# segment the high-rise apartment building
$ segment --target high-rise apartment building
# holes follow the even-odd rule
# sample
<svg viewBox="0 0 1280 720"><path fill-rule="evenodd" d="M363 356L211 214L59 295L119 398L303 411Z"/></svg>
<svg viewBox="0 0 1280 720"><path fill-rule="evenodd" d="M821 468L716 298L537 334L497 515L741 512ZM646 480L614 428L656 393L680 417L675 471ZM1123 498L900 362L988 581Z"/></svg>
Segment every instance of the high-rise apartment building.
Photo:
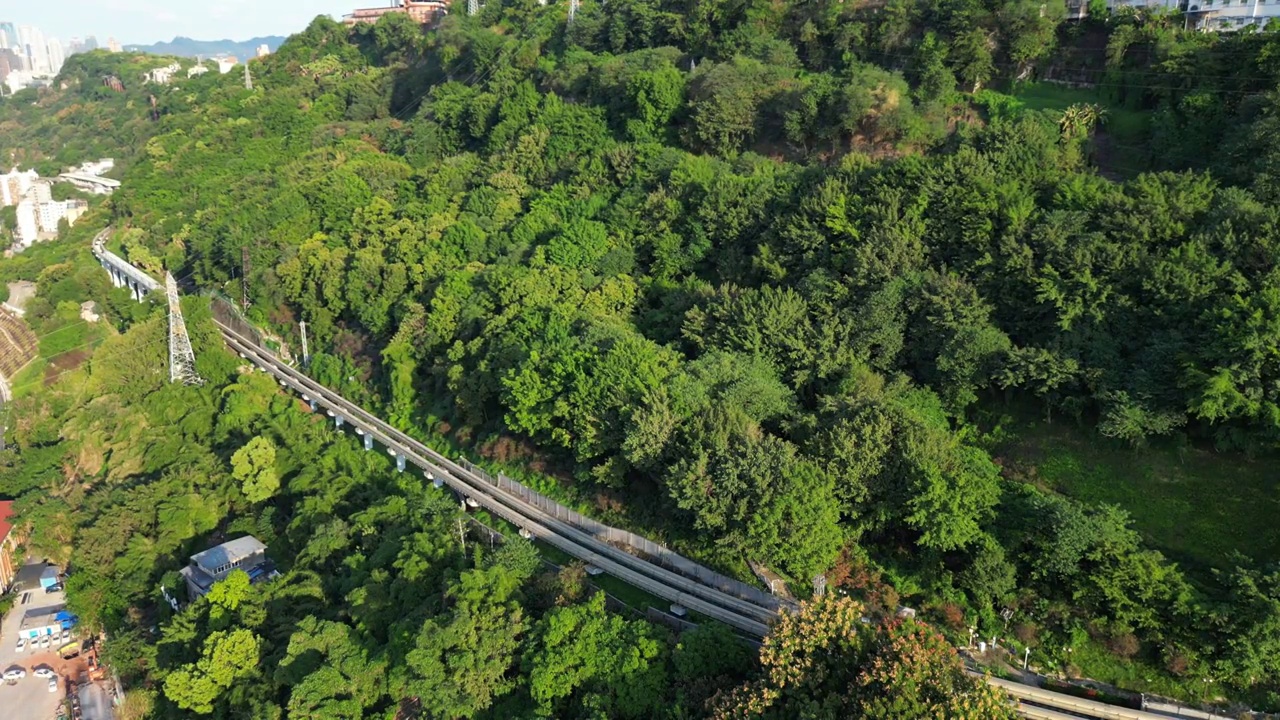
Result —
<svg viewBox="0 0 1280 720"><path fill-rule="evenodd" d="M40 177L35 170L20 172L15 168L8 173L0 176L0 208L18 204Z"/></svg>
<svg viewBox="0 0 1280 720"><path fill-rule="evenodd" d="M38 238L38 214L37 205L34 200L23 200L18 203L16 211L15 244L20 248L30 247Z"/></svg>
<svg viewBox="0 0 1280 720"><path fill-rule="evenodd" d="M49 39L47 45L47 51L50 68L50 73L54 75L58 74L62 68L65 58L63 47L60 41L55 37Z"/></svg>
<svg viewBox="0 0 1280 720"><path fill-rule="evenodd" d="M47 42L43 34L37 27L23 25L18 28L19 41L25 53L27 62L27 69L37 76L51 74Z"/></svg>
<svg viewBox="0 0 1280 720"><path fill-rule="evenodd" d="M26 199L30 199L34 201L38 204L52 202L51 186L48 181L33 181L26 193Z"/></svg>
<svg viewBox="0 0 1280 720"><path fill-rule="evenodd" d="M17 50L19 47L18 33L16 27L12 22L5 21L0 23L0 49L4 48Z"/></svg>
<svg viewBox="0 0 1280 720"><path fill-rule="evenodd" d="M107 43L107 48L110 52L115 53L119 53L122 49L120 43L113 37L109 37Z"/></svg>
<svg viewBox="0 0 1280 720"><path fill-rule="evenodd" d="M66 219L69 225L74 225L75 221L87 211L88 206L86 201L77 199L71 199L64 201L45 201L37 204L37 217L40 230L45 233L57 233L59 229L60 220Z"/></svg>
<svg viewBox="0 0 1280 720"><path fill-rule="evenodd" d="M95 36L89 34L84 41L84 51L89 52L98 49L99 45Z"/></svg>
<svg viewBox="0 0 1280 720"><path fill-rule="evenodd" d="M0 50L0 84L3 84L10 74L16 72L20 72L22 69L21 61L15 50L4 48Z"/></svg>

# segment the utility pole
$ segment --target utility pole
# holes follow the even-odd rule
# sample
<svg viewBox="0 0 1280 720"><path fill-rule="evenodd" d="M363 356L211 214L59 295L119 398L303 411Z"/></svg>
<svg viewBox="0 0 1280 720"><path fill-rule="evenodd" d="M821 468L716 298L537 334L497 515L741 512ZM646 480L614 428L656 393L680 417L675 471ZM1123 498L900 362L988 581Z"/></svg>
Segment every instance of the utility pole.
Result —
<svg viewBox="0 0 1280 720"><path fill-rule="evenodd" d="M301 321L300 323L302 346L303 367L309 367L309 355L306 331L306 321Z"/></svg>
<svg viewBox="0 0 1280 720"><path fill-rule="evenodd" d="M250 270L250 261L249 252L247 246L242 246L242 310L246 312L249 306L248 282L248 278Z"/></svg>
<svg viewBox="0 0 1280 720"><path fill-rule="evenodd" d="M166 272L165 283L169 309L169 346L171 382L182 382L189 385L201 385L204 381L196 372L194 355L181 310L176 282L171 273Z"/></svg>
<svg viewBox="0 0 1280 720"><path fill-rule="evenodd" d="M570 0L568 18L568 24L572 26L579 6L579 0Z"/></svg>

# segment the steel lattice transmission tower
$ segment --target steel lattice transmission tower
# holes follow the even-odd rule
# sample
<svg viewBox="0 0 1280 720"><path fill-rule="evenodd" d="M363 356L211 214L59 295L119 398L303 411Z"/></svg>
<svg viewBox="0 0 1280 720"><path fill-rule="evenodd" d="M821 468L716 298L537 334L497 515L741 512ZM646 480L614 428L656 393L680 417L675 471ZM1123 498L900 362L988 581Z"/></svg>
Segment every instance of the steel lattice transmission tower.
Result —
<svg viewBox="0 0 1280 720"><path fill-rule="evenodd" d="M579 0L570 0L568 15L568 24L572 25L575 19L579 5Z"/></svg>
<svg viewBox="0 0 1280 720"><path fill-rule="evenodd" d="M194 354L182 314L176 282L171 273L166 272L165 283L169 309L169 349L171 382L182 382L189 385L202 385L204 380L196 373Z"/></svg>
<svg viewBox="0 0 1280 720"><path fill-rule="evenodd" d="M468 0L467 5L467 14L470 16L474 16L478 14L480 8L479 4L479 0Z"/></svg>
<svg viewBox="0 0 1280 720"><path fill-rule="evenodd" d="M245 89L249 90L253 90L253 87L248 60L245 61L244 68L244 83Z"/></svg>

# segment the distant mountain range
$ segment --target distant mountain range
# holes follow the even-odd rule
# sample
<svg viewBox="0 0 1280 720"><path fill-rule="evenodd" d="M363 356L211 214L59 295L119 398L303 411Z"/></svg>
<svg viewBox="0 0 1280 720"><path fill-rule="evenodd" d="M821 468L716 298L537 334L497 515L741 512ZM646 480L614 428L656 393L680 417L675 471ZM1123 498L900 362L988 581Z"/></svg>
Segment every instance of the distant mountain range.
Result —
<svg viewBox="0 0 1280 720"><path fill-rule="evenodd" d="M127 45L124 49L148 53L186 57L212 57L218 55L233 55L242 60L255 55L259 45L266 44L273 52L287 39L282 36L271 36L257 37L244 41L235 41L228 39L212 41L197 40L186 37L179 36L168 42L160 42L149 45Z"/></svg>

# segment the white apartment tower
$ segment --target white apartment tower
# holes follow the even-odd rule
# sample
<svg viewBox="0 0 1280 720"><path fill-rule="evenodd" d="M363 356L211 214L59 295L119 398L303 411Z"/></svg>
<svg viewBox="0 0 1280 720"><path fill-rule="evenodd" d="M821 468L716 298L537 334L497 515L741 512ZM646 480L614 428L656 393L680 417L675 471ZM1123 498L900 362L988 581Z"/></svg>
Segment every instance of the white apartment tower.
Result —
<svg viewBox="0 0 1280 720"><path fill-rule="evenodd" d="M48 39L47 48L48 59L50 66L50 73L56 75L60 72L65 60L65 56L64 49L60 41L55 37Z"/></svg>
<svg viewBox="0 0 1280 720"><path fill-rule="evenodd" d="M15 235L16 245L20 248L30 247L38 238L38 216L36 204L33 200L22 200L17 206Z"/></svg>
<svg viewBox="0 0 1280 720"><path fill-rule="evenodd" d="M16 168L8 173L0 176L0 207L4 207L16 205L21 201L28 191L39 177L38 173L34 170L20 172Z"/></svg>
<svg viewBox="0 0 1280 720"><path fill-rule="evenodd" d="M45 75L50 74L50 66L47 43L42 33L39 29L32 26L23 25L18 27L19 43L26 60L27 68L35 75Z"/></svg>
<svg viewBox="0 0 1280 720"><path fill-rule="evenodd" d="M1280 0L1107 0L1108 9L1114 10L1124 7L1142 7L1174 12L1186 12L1188 25L1203 31L1229 31L1254 27L1263 28L1273 19L1280 19ZM1082 20L1087 14L1088 0L1066 0L1069 18Z"/></svg>

